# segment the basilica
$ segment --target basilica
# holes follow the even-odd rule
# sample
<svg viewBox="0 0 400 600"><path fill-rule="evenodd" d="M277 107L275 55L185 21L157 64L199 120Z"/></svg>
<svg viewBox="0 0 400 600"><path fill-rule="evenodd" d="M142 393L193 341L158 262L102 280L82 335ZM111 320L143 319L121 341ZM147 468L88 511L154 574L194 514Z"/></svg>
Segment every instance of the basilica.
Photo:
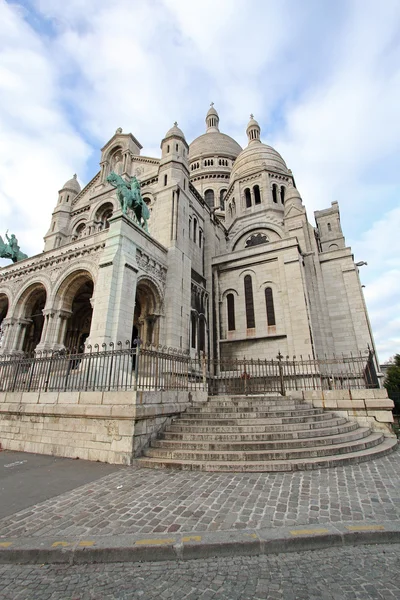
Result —
<svg viewBox="0 0 400 600"><path fill-rule="evenodd" d="M374 346L357 267L342 232L338 202L315 213L316 226L311 225L292 172L276 149L262 142L259 123L251 116L246 130L248 142L245 148L220 130L220 118L213 105L206 114L205 132L189 144L177 123L162 137L160 157L142 156L140 141L119 128L101 150L100 171L82 189L75 175L60 188L44 239L44 252L0 268L0 318L2 334L0 353L5 354L76 349L141 340L147 343L180 349L193 356L204 354L216 360L241 357L273 359L279 352L286 356L350 355ZM138 179L141 195L149 217L144 227L131 211L122 211L116 188L109 182L111 172L126 181Z"/></svg>

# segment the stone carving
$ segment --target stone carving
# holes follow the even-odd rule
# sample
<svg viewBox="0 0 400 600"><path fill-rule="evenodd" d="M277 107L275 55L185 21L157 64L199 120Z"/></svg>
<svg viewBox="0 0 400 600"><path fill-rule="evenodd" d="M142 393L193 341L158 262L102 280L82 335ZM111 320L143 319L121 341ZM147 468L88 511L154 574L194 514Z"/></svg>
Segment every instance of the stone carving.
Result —
<svg viewBox="0 0 400 600"><path fill-rule="evenodd" d="M250 247L262 244L268 243L269 241L267 235L260 232L251 235L246 241L245 247L247 248Z"/></svg>
<svg viewBox="0 0 400 600"><path fill-rule="evenodd" d="M132 210L136 218L137 223L147 232L148 232L147 222L150 216L149 210L142 197L140 189L140 183L134 175L128 184L122 177L114 172L111 172L107 177L107 181L114 187L117 189L117 196L121 206L123 214L127 214L128 208Z"/></svg>
<svg viewBox="0 0 400 600"><path fill-rule="evenodd" d="M157 279L165 283L166 279L167 269L162 265L154 259L143 252L137 248L136 253L136 260L140 268L144 271L153 275Z"/></svg>
<svg viewBox="0 0 400 600"><path fill-rule="evenodd" d="M5 236L7 239L8 243L4 242L0 235L0 258L6 258L10 259L15 263L18 261L28 258L26 254L20 251L20 248L18 244L18 240L14 234L11 234L11 239L6 232Z"/></svg>

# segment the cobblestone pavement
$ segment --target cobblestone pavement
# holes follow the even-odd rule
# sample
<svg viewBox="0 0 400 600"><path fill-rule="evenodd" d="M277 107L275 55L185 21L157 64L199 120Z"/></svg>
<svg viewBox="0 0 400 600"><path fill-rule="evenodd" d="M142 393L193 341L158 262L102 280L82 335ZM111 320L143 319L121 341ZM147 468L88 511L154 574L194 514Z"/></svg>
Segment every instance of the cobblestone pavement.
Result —
<svg viewBox="0 0 400 600"><path fill-rule="evenodd" d="M213 600L378 600L397 600L400 596L400 545L380 545L256 557L225 558L180 562L72 566L0 566L0 600L157 600Z"/></svg>
<svg viewBox="0 0 400 600"><path fill-rule="evenodd" d="M293 473L210 473L175 471L161 471L131 467L123 468L112 474L14 514L0 520L0 538L59 536L117 535L124 534L218 531L355 521L397 521L400 517L400 451L386 457L358 465Z"/></svg>

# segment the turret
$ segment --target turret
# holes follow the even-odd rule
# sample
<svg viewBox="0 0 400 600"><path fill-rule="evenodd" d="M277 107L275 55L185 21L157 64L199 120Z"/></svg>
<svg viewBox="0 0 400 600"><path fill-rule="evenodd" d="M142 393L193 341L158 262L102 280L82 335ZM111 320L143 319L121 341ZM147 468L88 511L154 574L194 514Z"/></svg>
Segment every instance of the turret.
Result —
<svg viewBox="0 0 400 600"><path fill-rule="evenodd" d="M189 147L182 131L178 126L176 121L172 128L168 130L161 143L161 149L162 153L159 171L159 184L161 188L166 187L172 184L179 184L183 190L187 188L189 171L188 164L188 157Z"/></svg>
<svg viewBox="0 0 400 600"><path fill-rule="evenodd" d="M81 189L80 185L77 179L77 175L75 173L73 177L67 181L61 189L60 188L57 204L53 212L50 227L45 237L44 236L45 244L44 250L46 251L54 249L62 245L68 241L68 233L70 221L70 216L72 207L72 203L76 196L80 193Z"/></svg>
<svg viewBox="0 0 400 600"><path fill-rule="evenodd" d="M338 202L335 201L331 203L331 207L325 210L317 211L314 213L322 251L325 252L335 250L346 247L345 240L341 227L339 208Z"/></svg>

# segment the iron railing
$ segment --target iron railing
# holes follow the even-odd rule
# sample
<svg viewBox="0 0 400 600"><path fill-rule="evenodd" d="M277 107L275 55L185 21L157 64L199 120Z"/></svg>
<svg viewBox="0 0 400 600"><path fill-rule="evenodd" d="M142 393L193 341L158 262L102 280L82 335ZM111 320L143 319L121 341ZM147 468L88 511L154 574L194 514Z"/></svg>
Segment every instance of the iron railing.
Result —
<svg viewBox="0 0 400 600"><path fill-rule="evenodd" d="M38 352L32 355L0 355L0 392L30 392L149 390L181 390L186 391L205 390L211 395L222 394L249 394L275 392L284 395L292 390L347 389L379 387L372 351L355 356L324 358L283 357L280 352L275 360L235 359L210 360L205 356L191 356L185 352L164 346L122 344L87 346L80 352L59 351L55 352Z"/></svg>

